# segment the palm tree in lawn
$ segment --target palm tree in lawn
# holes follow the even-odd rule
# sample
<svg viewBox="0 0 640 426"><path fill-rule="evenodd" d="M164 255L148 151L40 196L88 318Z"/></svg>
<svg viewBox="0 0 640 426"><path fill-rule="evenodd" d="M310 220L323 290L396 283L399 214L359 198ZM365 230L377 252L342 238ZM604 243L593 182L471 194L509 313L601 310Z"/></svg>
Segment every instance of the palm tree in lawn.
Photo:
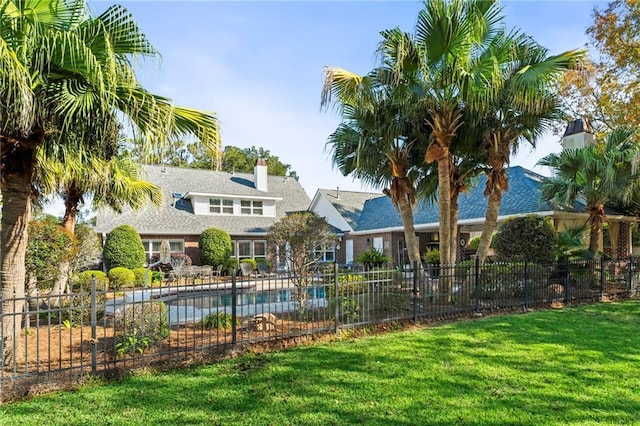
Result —
<svg viewBox="0 0 640 426"><path fill-rule="evenodd" d="M383 192L390 197L399 212L403 225L405 241L411 262L420 266L417 270L422 271L419 245L415 232L413 210L416 200L415 186L422 176L420 145L425 142L424 129L415 128L421 126L421 120L411 119L411 93L407 81L389 82L390 73L384 65L363 77L342 69L333 67L325 69L325 84L322 95L322 104L326 105L334 98L341 111L343 121L327 141L331 148L333 162L344 176L349 175L375 187L384 187ZM383 33L386 39L395 34Z"/></svg>
<svg viewBox="0 0 640 426"><path fill-rule="evenodd" d="M83 131L77 123L105 123L105 129L98 129L98 135L108 131L112 114L125 117L131 128L149 140L162 143L170 138L193 134L206 144L219 145L218 123L213 115L190 109L177 107L168 99L150 93L138 84L131 66L134 57L142 55L154 57L158 54L136 25L132 16L121 6L112 6L99 16L91 16L85 0L0 0L0 75L4 84L0 96L0 167L2 171L0 185L3 200L0 245L0 275L3 319L0 364L10 364L17 358L19 346L11 342L20 334L20 315L13 315L22 311L25 286L25 270L24 263L36 157L35 153L40 146L66 144L65 131Z"/></svg>
<svg viewBox="0 0 640 426"><path fill-rule="evenodd" d="M488 199L485 222L476 255L480 263L484 263L496 227L503 192L509 189L506 168L509 164L511 152L516 152L522 143L528 143L534 148L538 138L551 128L554 122L560 118L559 102L553 88L556 81L562 74L581 60L585 52L576 50L564 52L557 55L549 55L547 50L522 33L513 33L505 36L494 51L503 75L503 81L497 81L496 96L477 106L473 112L478 115L476 121L478 128L483 129L481 148L486 154L488 170L484 194Z"/></svg>
<svg viewBox="0 0 640 426"><path fill-rule="evenodd" d="M411 56L403 57L401 52L395 72L401 75L406 65L417 66L408 59L414 56L411 52L417 50L422 82L421 102L428 112L424 118L432 133L431 142L425 154L426 163L436 162L438 166L438 196L440 228L439 243L441 264L445 265L451 263L451 182L452 144L460 128L464 124L464 111L467 105L486 95L487 82L497 78L492 56L484 54L486 47L500 31L503 17L497 2L476 0L434 0L426 2L418 17L415 34L407 51Z"/></svg>
<svg viewBox="0 0 640 426"><path fill-rule="evenodd" d="M94 209L106 204L119 212L125 204L137 210L150 201L157 206L162 202L162 191L158 186L142 179L137 166L132 159L127 156L116 155L117 146L105 146L105 140L97 141L88 135L77 144L70 143L40 147L36 155L37 167L35 185L42 194L57 195L63 199L65 209L61 226L73 235L80 207L87 196L91 197ZM60 273L51 292L52 295L60 294L66 287L70 270L70 261L60 263L58 268ZM74 132L67 132L68 136Z"/></svg>
<svg viewBox="0 0 640 426"><path fill-rule="evenodd" d="M587 221L590 230L589 251L597 256L600 236L605 219L605 204L615 201L627 202L631 200L640 183L640 175L637 169L640 147L637 131L629 128L619 128L609 133L604 142L596 143L580 149L571 149L548 155L539 161L538 165L547 166L552 169L553 177L543 179L541 187L541 198L549 201L560 208L571 209L574 203L580 199L584 201L589 215Z"/></svg>

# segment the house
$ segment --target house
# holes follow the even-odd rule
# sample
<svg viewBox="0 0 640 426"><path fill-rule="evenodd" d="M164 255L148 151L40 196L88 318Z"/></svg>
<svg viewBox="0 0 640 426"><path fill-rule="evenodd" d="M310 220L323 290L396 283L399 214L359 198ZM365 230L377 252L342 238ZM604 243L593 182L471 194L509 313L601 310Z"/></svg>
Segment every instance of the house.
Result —
<svg viewBox="0 0 640 426"><path fill-rule="evenodd" d="M224 172L163 166L143 166L142 177L162 188L164 199L160 207L150 205L138 211L129 209L120 214L110 209L98 210L96 230L104 236L117 226L125 224L133 226L141 236L148 259L159 252L161 240L169 240L171 251L183 252L190 256L195 264L199 264L198 237L203 230L213 227L223 229L232 237L233 257L242 258L264 259L267 255L267 243L265 238L269 227L290 212L306 210L310 202L309 197L295 178L268 175L266 160L258 159L253 174Z"/></svg>
<svg viewBox="0 0 640 426"><path fill-rule="evenodd" d="M360 251L374 248L391 257L396 264L403 265L409 263L404 241L404 232L400 215L388 196L381 194L323 189L318 189L312 201L309 209L326 218L329 223L343 231L340 245L336 247L335 259L340 263L351 263ZM508 218L532 214L536 214L549 217L559 232L575 224L585 224L588 216L585 203L577 202L571 210L559 210L540 199L540 186L543 176L521 167L517 166L508 169L510 188L503 196L498 219L499 223ZM483 194L487 176L481 176L473 188L459 196L458 246L458 257L467 248L471 236L481 232L484 224L487 200ZM608 228L605 234L609 241L609 247L605 247L614 258L625 258L631 254L631 230L638 219L625 216L611 209L606 209ZM438 248L439 211L437 203L419 202L414 212L414 223L421 253L432 247Z"/></svg>

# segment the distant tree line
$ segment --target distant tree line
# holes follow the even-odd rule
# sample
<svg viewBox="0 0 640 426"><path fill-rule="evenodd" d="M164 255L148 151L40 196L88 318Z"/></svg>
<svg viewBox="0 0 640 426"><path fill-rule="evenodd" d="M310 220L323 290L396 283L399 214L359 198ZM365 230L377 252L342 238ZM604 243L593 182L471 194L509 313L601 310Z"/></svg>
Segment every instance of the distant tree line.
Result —
<svg viewBox="0 0 640 426"><path fill-rule="evenodd" d="M252 173L257 159L262 158L266 159L268 167L268 174L276 176L290 176L298 180L298 174L291 169L291 165L283 163L278 156L271 154L270 150L260 147L241 148L234 146L225 146L222 151L210 149L197 142L188 142L180 140L170 141L160 146L151 147L138 139L130 139L123 143L123 151L128 152L134 161L141 164L147 164L206 169L231 172Z"/></svg>

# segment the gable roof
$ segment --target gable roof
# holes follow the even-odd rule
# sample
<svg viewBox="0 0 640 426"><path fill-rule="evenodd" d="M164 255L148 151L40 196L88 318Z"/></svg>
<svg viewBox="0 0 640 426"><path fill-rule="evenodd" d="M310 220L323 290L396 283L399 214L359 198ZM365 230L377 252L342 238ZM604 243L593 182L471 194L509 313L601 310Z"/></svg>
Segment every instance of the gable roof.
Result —
<svg viewBox="0 0 640 426"><path fill-rule="evenodd" d="M318 189L318 194L322 195L333 207L353 230L357 230L358 224L365 202L371 199L376 198L381 196L381 194L364 192L323 189Z"/></svg>
<svg viewBox="0 0 640 426"><path fill-rule="evenodd" d="M556 210L548 203L540 200L540 185L544 176L518 166L507 168L509 180L509 191L503 192L502 201L499 212L499 216L505 216L529 214L548 214ZM368 193L361 193L362 206L353 206L354 211L360 211L353 227L355 232L362 231L369 231L393 228L402 228L402 223L399 213L388 196L384 195ZM458 201L459 207L459 221L484 221L488 199L483 194L486 183L486 175L478 178L477 184L466 193L460 194ZM414 215L414 222L416 227L438 224L439 220L439 208L437 203L420 202L416 208ZM565 211L585 212L586 206L583 202L578 201L571 210ZM355 196L350 200L356 200Z"/></svg>
<svg viewBox="0 0 640 426"><path fill-rule="evenodd" d="M161 187L163 194L163 201L160 207L149 205L138 211L127 209L120 215L109 208L100 209L97 214L96 231L105 233L122 224L130 224L141 234L198 235L205 229L215 227L223 229L232 235L239 235L256 233L264 234L270 226L291 211L306 210L310 201L308 196L296 179L279 176L267 176L268 192L260 191L254 187L254 178L253 174L220 172L198 169L192 169L164 166L143 166L141 177ZM276 217L195 215L190 200L172 196L177 193L182 197L195 192L200 193L276 199Z"/></svg>

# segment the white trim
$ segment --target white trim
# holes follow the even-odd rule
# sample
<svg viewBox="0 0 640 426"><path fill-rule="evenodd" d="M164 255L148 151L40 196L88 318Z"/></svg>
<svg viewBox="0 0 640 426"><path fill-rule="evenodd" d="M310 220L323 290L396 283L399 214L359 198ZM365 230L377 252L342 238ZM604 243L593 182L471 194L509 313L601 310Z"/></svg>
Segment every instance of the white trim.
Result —
<svg viewBox="0 0 640 426"><path fill-rule="evenodd" d="M367 235L375 233L396 232L405 230L401 225L397 227L380 228L351 232L351 235ZM498 216L497 220L502 221L509 218L527 216L533 214L544 216L552 216L558 212L548 211L538 212L516 214L510 215ZM421 224L414 224L414 228L416 232L421 231L437 231L439 228L439 222L431 222L433 223ZM471 225L484 224L486 218L482 217L483 218L478 218L459 220L457 225Z"/></svg>
<svg viewBox="0 0 640 426"><path fill-rule="evenodd" d="M251 200L262 200L276 201L281 201L284 199L281 197L269 197L265 196L243 195L213 193L188 192L181 198L189 199L195 196L203 197L216 198L238 199Z"/></svg>

